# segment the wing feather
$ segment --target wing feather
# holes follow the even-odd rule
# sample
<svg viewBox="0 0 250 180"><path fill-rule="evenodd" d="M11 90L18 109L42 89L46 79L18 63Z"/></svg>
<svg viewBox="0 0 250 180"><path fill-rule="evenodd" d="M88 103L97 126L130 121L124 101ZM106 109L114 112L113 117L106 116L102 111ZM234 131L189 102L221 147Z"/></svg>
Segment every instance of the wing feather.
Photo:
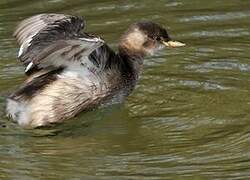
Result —
<svg viewBox="0 0 250 180"><path fill-rule="evenodd" d="M69 16L61 14L39 14L26 19L21 22L17 27L13 35L15 36L19 45L23 44L24 40L27 39L31 38L36 34L37 34L43 29L47 26L48 26L54 22L64 18L70 17Z"/></svg>
<svg viewBox="0 0 250 180"><path fill-rule="evenodd" d="M35 66L39 66L43 68L49 66L53 66L58 67L63 66L67 66L67 61L75 60L79 60L83 56L87 56L93 51L104 43L99 37L93 36L83 32L82 31L85 25L85 22L82 17L73 16L60 14L40 14L24 20L18 25L14 34L20 47L18 55L19 60L26 66L25 72L27 72Z"/></svg>

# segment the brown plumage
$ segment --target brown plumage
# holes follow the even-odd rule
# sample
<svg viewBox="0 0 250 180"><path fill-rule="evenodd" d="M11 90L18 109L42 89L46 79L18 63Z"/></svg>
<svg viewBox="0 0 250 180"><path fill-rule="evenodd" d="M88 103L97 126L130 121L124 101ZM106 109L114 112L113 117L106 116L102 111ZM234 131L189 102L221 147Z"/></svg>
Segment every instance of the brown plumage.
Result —
<svg viewBox="0 0 250 180"><path fill-rule="evenodd" d="M144 57L148 54L152 54L157 50L161 49L163 45L172 46L181 46L181 43L171 41L165 29L155 23L149 22L141 22L131 25L127 31L122 35L117 53L110 49L101 38L82 31L85 25L83 18L68 15L58 14L40 14L27 19L21 22L18 26L14 34L20 47L18 58L23 64L28 78L21 87L8 98L7 103L7 114L10 116L23 127L36 127L61 122L75 116L80 112L92 109L103 104L121 102L133 89L138 79L139 73L142 67Z"/></svg>

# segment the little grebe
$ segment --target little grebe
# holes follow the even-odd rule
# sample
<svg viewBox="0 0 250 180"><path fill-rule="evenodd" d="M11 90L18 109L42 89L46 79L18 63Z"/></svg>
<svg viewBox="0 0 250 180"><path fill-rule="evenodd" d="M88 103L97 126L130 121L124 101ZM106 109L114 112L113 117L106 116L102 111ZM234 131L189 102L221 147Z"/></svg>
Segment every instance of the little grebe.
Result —
<svg viewBox="0 0 250 180"><path fill-rule="evenodd" d="M61 122L75 116L80 112L90 110L102 104L122 101L133 89L138 79L139 73L142 67L144 57L149 54L151 55L164 46L175 47L184 46L184 44L176 41L172 41L164 28L154 23L146 21L133 24L129 28L122 36L116 54L100 37L81 31L85 26L85 21L81 17L59 14L40 14L24 20L19 24L14 34L20 47L18 58L25 67L25 72L28 78L18 90L8 97L7 102L7 114L11 117L23 127L36 127Z"/></svg>

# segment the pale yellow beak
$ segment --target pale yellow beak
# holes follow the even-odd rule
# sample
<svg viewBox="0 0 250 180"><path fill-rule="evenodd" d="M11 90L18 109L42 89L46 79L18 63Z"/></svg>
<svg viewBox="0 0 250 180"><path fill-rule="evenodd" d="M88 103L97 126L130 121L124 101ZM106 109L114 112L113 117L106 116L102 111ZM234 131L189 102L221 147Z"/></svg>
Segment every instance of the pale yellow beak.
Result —
<svg viewBox="0 0 250 180"><path fill-rule="evenodd" d="M170 41L172 40L165 42L166 41L161 42L168 47L173 47L173 48L177 47L181 47L186 45L186 44L176 41Z"/></svg>

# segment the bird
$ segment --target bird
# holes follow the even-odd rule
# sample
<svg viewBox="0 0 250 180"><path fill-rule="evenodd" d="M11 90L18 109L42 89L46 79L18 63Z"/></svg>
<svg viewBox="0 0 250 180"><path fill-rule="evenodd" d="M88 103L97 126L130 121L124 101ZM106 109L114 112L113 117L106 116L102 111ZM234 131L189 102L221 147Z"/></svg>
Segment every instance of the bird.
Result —
<svg viewBox="0 0 250 180"><path fill-rule="evenodd" d="M28 76L20 87L7 97L6 108L6 114L23 128L35 128L43 126L48 126L66 121L76 116L81 112L86 112L94 109L106 104L118 103L123 102L126 97L132 92L138 81L140 73L142 70L144 58L153 54L164 47L181 47L186 45L184 43L172 40L163 26L150 21L141 21L133 23L121 36L117 51L111 49L100 36L85 31L86 22L83 17L72 15L49 13L51 14L38 14L25 19L18 24L13 35L20 47L17 58L24 66L24 73Z"/></svg>

